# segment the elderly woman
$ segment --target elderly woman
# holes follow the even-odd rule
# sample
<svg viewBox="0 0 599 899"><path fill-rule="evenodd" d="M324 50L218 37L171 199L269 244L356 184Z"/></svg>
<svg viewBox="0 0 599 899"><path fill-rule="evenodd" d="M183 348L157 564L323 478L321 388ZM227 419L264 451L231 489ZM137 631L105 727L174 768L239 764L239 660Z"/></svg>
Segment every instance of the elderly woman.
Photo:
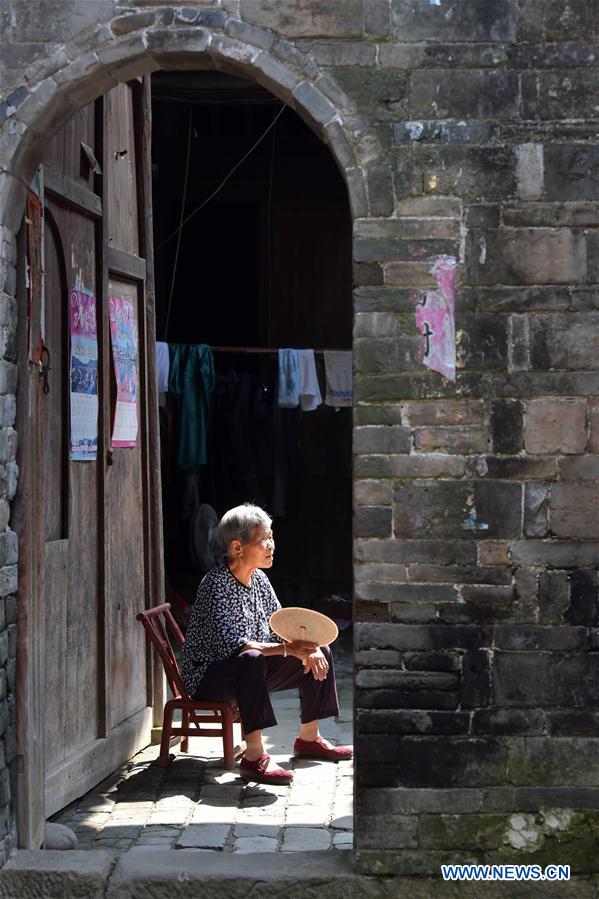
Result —
<svg viewBox="0 0 599 899"><path fill-rule="evenodd" d="M352 758L352 747L334 747L319 735L319 720L339 713L332 656L329 647L302 642L284 642L270 631L269 618L280 606L269 580L260 569L273 567L274 546L271 518L259 507L247 504L230 510L221 518L216 535L217 548L224 559L208 572L200 584L187 631L183 652L182 678L190 695L201 699L235 701L238 705L246 742L246 750L240 764L240 776L247 781L287 785L294 779L291 772L273 765L263 746L262 730L277 724L268 693L299 686L302 723L294 747L295 756L336 761Z"/></svg>

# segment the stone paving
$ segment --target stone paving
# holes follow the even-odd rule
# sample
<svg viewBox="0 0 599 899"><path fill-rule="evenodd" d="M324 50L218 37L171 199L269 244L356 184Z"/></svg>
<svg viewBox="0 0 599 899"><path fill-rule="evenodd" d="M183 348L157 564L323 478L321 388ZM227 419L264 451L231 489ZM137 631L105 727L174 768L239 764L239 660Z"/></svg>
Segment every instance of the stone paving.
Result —
<svg viewBox="0 0 599 899"><path fill-rule="evenodd" d="M245 784L236 771L225 771L222 766L222 743L214 738L191 738L188 755L172 748L175 758L166 770L157 763L158 746L150 745L90 792L51 819L67 825L77 834L79 849L104 849L117 856L136 846L150 849L201 849L208 852L288 852L351 848L353 837L353 762L331 763L292 758L292 749L298 726L300 708L296 690L272 695L278 726L265 731L266 750L278 764L295 772L291 787ZM336 744L352 742L351 634L344 633L334 648L340 705L340 718L322 721L321 734Z"/></svg>

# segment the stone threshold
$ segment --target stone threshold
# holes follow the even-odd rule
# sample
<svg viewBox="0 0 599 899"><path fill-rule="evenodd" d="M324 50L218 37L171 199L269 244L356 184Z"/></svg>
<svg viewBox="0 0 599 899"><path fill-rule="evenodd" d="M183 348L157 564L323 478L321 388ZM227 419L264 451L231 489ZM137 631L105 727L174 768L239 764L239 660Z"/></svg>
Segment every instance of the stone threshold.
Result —
<svg viewBox="0 0 599 899"><path fill-rule="evenodd" d="M372 899L398 897L397 880L383 880L358 874L355 870L353 853L345 850L280 854L268 852L233 856L206 850L156 850L151 847L135 847L117 859L102 850L39 851L18 850L0 873L0 899L118 899L189 899L196 896L208 899L243 899L251 894L266 897L284 896L288 899L305 899L319 891L329 899ZM427 893L410 894L424 897Z"/></svg>

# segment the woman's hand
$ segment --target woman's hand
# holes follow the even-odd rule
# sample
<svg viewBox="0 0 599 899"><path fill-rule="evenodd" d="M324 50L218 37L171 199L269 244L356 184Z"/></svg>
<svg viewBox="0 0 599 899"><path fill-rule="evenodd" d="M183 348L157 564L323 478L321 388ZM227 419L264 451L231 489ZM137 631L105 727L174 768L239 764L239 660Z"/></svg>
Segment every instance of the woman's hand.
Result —
<svg viewBox="0 0 599 899"><path fill-rule="evenodd" d="M295 657L301 661L306 671L309 670L309 657L316 651L318 651L316 644L306 641L295 641L286 643L286 654Z"/></svg>
<svg viewBox="0 0 599 899"><path fill-rule="evenodd" d="M314 678L319 681L325 680L328 674L329 666L328 662L320 648L318 648L309 655L307 663L304 667L312 672Z"/></svg>

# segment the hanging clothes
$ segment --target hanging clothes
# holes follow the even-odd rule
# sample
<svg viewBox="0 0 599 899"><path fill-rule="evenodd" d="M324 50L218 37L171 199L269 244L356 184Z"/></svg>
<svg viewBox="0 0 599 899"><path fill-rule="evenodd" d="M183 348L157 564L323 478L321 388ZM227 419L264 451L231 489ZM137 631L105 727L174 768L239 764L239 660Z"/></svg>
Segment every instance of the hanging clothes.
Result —
<svg viewBox="0 0 599 899"><path fill-rule="evenodd" d="M170 365L169 348L167 343L158 341L156 343L156 363L157 389L159 394L165 394L168 390Z"/></svg>
<svg viewBox="0 0 599 899"><path fill-rule="evenodd" d="M177 440L176 463L180 470L191 473L196 471L207 462L206 440L211 398L215 384L215 377L213 355L210 346L204 344L192 345L173 344L169 346L170 356L169 391L174 398L176 409Z"/></svg>
<svg viewBox="0 0 599 899"><path fill-rule="evenodd" d="M305 412L317 409L322 403L322 398L319 386L315 362L314 351L310 349L297 350L299 371L299 393L301 410Z"/></svg>
<svg viewBox="0 0 599 899"><path fill-rule="evenodd" d="M352 380L352 351L324 351L326 386L325 404L336 408L352 406L353 401Z"/></svg>
<svg viewBox="0 0 599 899"><path fill-rule="evenodd" d="M299 405L299 372L298 351L293 349L286 348L278 350L279 371L278 386L278 399L279 405L283 408L294 408Z"/></svg>

